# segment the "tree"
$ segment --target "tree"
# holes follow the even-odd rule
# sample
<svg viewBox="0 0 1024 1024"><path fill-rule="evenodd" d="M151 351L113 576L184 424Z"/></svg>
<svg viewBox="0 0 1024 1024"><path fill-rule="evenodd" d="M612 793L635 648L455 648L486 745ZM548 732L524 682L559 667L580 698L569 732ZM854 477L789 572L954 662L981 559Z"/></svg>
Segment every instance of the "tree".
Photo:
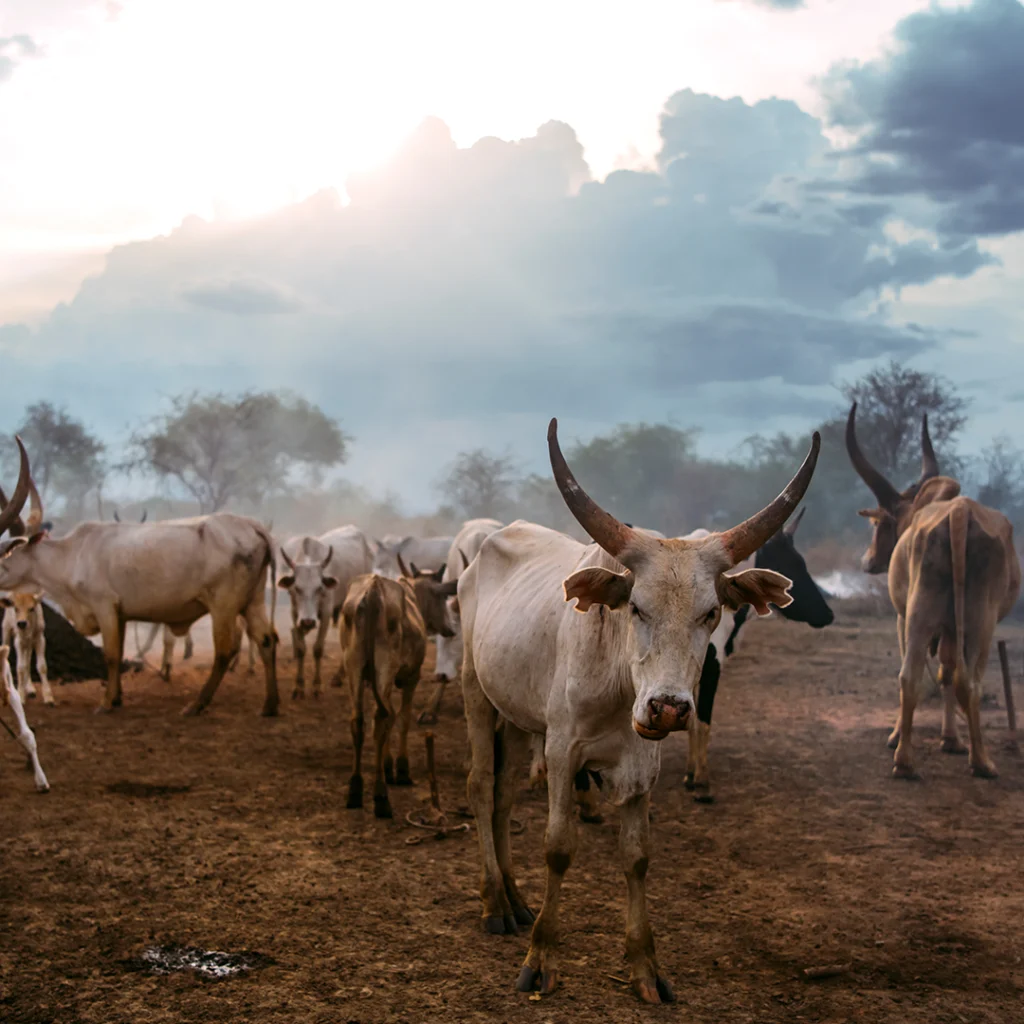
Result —
<svg viewBox="0 0 1024 1024"><path fill-rule="evenodd" d="M1024 522L1024 452L1013 445L1009 435L1003 434L994 438L992 444L980 454L980 485L977 493L979 502L1003 512L1016 526Z"/></svg>
<svg viewBox="0 0 1024 1024"><path fill-rule="evenodd" d="M505 518L514 506L513 492L517 482L515 462L510 455L492 455L481 448L459 453L445 475L436 486L443 498L462 519L484 517Z"/></svg>
<svg viewBox="0 0 1024 1024"><path fill-rule="evenodd" d="M921 455L920 437L923 414L928 414L930 435L943 473L955 476L961 467L954 450L955 439L966 423L966 401L957 394L952 383L938 375L911 369L891 360L888 367L871 371L858 381L844 384L841 389L848 402L858 401L857 434L861 448L878 470L900 490L919 476Z"/></svg>
<svg viewBox="0 0 1024 1024"><path fill-rule="evenodd" d="M70 416L64 407L58 408L45 400L27 406L21 423L16 431L23 439L31 458L33 476L45 504L62 498L65 514L80 510L86 494L102 485L106 470L104 460L105 446L85 428L82 422ZM2 438L5 476L16 471L16 461L12 461L15 450L13 438Z"/></svg>
<svg viewBox="0 0 1024 1024"><path fill-rule="evenodd" d="M302 468L315 480L324 470L345 462L349 438L317 406L289 393L247 392L235 399L221 394L179 396L171 400L171 409L132 435L127 458L120 468L151 473L162 480L176 482L195 498L204 514L217 511L233 500L247 500L257 505L273 492L284 487L295 468Z"/></svg>

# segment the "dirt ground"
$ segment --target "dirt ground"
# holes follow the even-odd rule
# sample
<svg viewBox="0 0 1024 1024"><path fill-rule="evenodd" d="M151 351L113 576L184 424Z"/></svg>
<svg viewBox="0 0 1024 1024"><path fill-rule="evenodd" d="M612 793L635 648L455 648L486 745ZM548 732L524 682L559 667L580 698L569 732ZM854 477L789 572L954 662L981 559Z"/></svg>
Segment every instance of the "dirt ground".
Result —
<svg viewBox="0 0 1024 1024"><path fill-rule="evenodd" d="M202 651L166 685L152 672L127 677L125 707L111 716L93 716L100 686L90 682L60 687L56 709L28 708L53 791L37 796L18 747L0 737L3 802L0 955L0 1019L10 1024L160 1022L401 1022L794 1021L1006 1022L1021 1018L1024 963L1024 760L1003 749L1007 729L996 657L987 675L987 733L1002 777L993 782L971 778L965 759L938 752L939 702L919 710L915 747L921 782L893 782L885 739L897 706L895 633L891 619L854 618L840 609L835 625L820 632L779 619L751 623L722 680L710 752L715 804L697 806L681 786L686 740L669 738L655 800L649 896L660 962L681 1000L671 1007L643 1008L622 983L625 882L618 866L616 813L605 807L605 824L581 826L580 850L563 889L563 985L540 1002L513 991L528 937L488 937L481 930L475 833L409 847L405 813L426 806L423 736L413 736L413 789L392 789L393 823L344 807L351 752L344 691L329 688L321 701L289 701L291 657L282 653L283 716L261 719L261 674L229 676L205 717L184 720L178 713L199 683ZM270 956L274 964L224 981L132 970L130 962L153 942ZM465 806L465 734L459 696L451 690L437 736L442 803L450 814ZM536 908L542 892L545 797L524 789L515 817L526 827L515 842L522 888ZM808 982L803 968L849 962L842 976ZM1024 634L1017 626L1003 630L1018 675ZM423 683L416 702L422 708L433 687Z"/></svg>

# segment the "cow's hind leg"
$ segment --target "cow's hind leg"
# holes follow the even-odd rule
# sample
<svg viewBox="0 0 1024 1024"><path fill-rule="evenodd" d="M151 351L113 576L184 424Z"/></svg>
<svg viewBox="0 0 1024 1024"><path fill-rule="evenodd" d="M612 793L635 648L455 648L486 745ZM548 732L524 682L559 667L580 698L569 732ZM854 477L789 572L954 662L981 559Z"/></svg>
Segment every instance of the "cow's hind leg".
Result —
<svg viewBox="0 0 1024 1024"><path fill-rule="evenodd" d="M187 661L191 659L193 655L194 647L191 630L186 634L184 640L183 661Z"/></svg>
<svg viewBox="0 0 1024 1024"><path fill-rule="evenodd" d="M627 882L626 953L630 968L630 980L635 992L645 1002L655 1004L675 1001L675 996L671 986L660 974L655 954L654 938L648 915L645 881L650 855L649 826L650 795L645 794L629 801L620 809L620 855Z"/></svg>
<svg viewBox="0 0 1024 1024"><path fill-rule="evenodd" d="M377 818L393 818L393 812L390 803L384 769L385 757L389 757L388 752L389 739L395 716L390 704L390 693L386 691L383 699L377 698L374 723L375 767L374 798L374 813Z"/></svg>
<svg viewBox="0 0 1024 1024"><path fill-rule="evenodd" d="M296 672L295 681L292 693L292 699L302 699L305 694L304 669L306 649L305 635L293 624L292 632L293 654L296 666Z"/></svg>
<svg viewBox="0 0 1024 1024"><path fill-rule="evenodd" d="M901 665L902 665L905 655L905 635L906 623L905 616L897 614L897 637L898 641ZM901 732L902 713L902 709L897 712L895 724L887 740L887 748L895 750L899 743Z"/></svg>
<svg viewBox="0 0 1024 1024"><path fill-rule="evenodd" d="M321 609L317 632L313 647L314 669L312 683L312 695L315 700L320 697L322 685L322 662L329 625L329 618Z"/></svg>
<svg viewBox="0 0 1024 1024"><path fill-rule="evenodd" d="M174 647L176 642L176 638L170 627L165 625L163 628L163 649L160 673L160 677L165 681L170 681Z"/></svg>
<svg viewBox="0 0 1024 1024"><path fill-rule="evenodd" d="M258 650L263 663L265 678L265 698L261 714L266 717L273 717L278 714L279 696L276 674L276 658L277 634L267 614L264 599L263 575L261 575L261 582L256 589L256 593L243 613L247 629L251 656L254 645Z"/></svg>
<svg viewBox="0 0 1024 1024"><path fill-rule="evenodd" d="M917 780L918 776L913 766L912 741L913 718L921 682L925 668L929 638L927 631L915 630L912 616L908 619L903 659L899 675L901 711L899 741L894 755L893 778Z"/></svg>
<svg viewBox="0 0 1024 1024"><path fill-rule="evenodd" d="M41 625L36 636L35 646L36 666L40 677L43 703L52 707L56 703L48 676L48 667L46 657L46 651L45 634Z"/></svg>
<svg viewBox="0 0 1024 1024"><path fill-rule="evenodd" d="M31 678L31 670L32 648L26 641L23 633L19 632L15 639L15 650L17 658L17 688L23 704L27 699L34 699L36 695L36 690Z"/></svg>
<svg viewBox="0 0 1024 1024"><path fill-rule="evenodd" d="M962 755L967 753L968 749L960 739L956 717L955 666L955 642L944 636L940 642L939 652L940 662L938 676L943 698L943 708L940 750L946 754Z"/></svg>
<svg viewBox="0 0 1024 1024"><path fill-rule="evenodd" d="M574 778L574 787L575 799L580 811L580 820L589 824L602 824L604 819L599 810L600 801L599 790L592 782L589 774L586 769L579 769Z"/></svg>
<svg viewBox="0 0 1024 1024"><path fill-rule="evenodd" d="M194 716L199 714L209 705L239 648L240 640L234 615L219 617L211 614L214 649L214 662L207 680L195 700L185 707L181 713L186 716Z"/></svg>
<svg viewBox="0 0 1024 1024"><path fill-rule="evenodd" d="M495 732L494 748L495 772L495 785L493 831L497 862L502 875L506 895L516 924L526 926L534 923L535 917L518 890L512 863L510 822L522 768L530 754L530 735L516 728L506 720Z"/></svg>
<svg viewBox="0 0 1024 1024"><path fill-rule="evenodd" d="M575 854L577 838L573 809L573 797L575 770L570 758L570 751L564 739L549 732L546 738L545 752L548 769L548 788L549 806L545 845L547 876L544 901L531 933L531 944L516 987L521 991L530 991L538 987L544 995L554 991L558 983L558 907L562 882Z"/></svg>
<svg viewBox="0 0 1024 1024"><path fill-rule="evenodd" d="M467 781L467 796L475 818L481 862L481 895L484 930L492 934L515 934L519 931L506 893L503 876L497 859L494 831L495 774L499 769L495 762L495 732L497 713L482 691L467 649L463 670L464 705L471 756L471 765Z"/></svg>
<svg viewBox="0 0 1024 1024"><path fill-rule="evenodd" d="M418 719L418 723L422 725L437 723L440 709L443 699L447 683L447 679L438 679L436 682L436 689L430 704L427 709L422 712Z"/></svg>
<svg viewBox="0 0 1024 1024"><path fill-rule="evenodd" d="M688 767L685 788L694 792L694 800L699 803L712 803L714 798L711 794L708 756L713 708L720 677L721 667L714 644L709 644L698 687L696 714L691 716L688 734Z"/></svg>
<svg viewBox="0 0 1024 1024"><path fill-rule="evenodd" d="M363 780L361 769L362 752L365 737L363 699L364 685L360 674L349 672L348 677L350 681L349 689L351 706L350 711L350 726L353 748L353 770L349 780L348 792L346 805L347 809L361 809L363 805Z"/></svg>
<svg viewBox="0 0 1024 1024"><path fill-rule="evenodd" d="M968 652L964 678L954 677L957 698L967 717L969 729L969 765L974 776L993 780L999 776L994 762L986 751L980 718L980 704L982 692L982 677L988 660L995 623L990 626L978 622L977 629L979 634L976 650Z"/></svg>
<svg viewBox="0 0 1024 1024"><path fill-rule="evenodd" d="M408 751L408 735L411 722L413 701L418 681L418 676L403 680L400 685L401 699L401 704L398 716L399 736L398 755L395 767L394 785L403 786L411 786L413 782L410 773Z"/></svg>

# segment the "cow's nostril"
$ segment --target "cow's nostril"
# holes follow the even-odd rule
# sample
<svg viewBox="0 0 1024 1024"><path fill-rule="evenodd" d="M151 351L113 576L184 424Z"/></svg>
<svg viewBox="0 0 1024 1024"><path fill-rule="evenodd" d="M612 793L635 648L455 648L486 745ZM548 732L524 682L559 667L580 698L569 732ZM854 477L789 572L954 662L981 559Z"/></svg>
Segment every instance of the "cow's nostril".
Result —
<svg viewBox="0 0 1024 1024"><path fill-rule="evenodd" d="M17 621L17 627L21 630L25 630L27 627L27 621Z"/></svg>

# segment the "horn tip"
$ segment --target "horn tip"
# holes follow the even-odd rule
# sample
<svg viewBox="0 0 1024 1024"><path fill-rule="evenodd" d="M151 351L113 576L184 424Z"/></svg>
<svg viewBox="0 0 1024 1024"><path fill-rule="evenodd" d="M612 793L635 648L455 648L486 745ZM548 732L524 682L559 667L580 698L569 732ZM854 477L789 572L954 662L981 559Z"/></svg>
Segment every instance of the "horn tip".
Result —
<svg viewBox="0 0 1024 1024"><path fill-rule="evenodd" d="M549 423L547 433L547 438L549 442L557 439L557 427L558 423L556 417L552 417Z"/></svg>

